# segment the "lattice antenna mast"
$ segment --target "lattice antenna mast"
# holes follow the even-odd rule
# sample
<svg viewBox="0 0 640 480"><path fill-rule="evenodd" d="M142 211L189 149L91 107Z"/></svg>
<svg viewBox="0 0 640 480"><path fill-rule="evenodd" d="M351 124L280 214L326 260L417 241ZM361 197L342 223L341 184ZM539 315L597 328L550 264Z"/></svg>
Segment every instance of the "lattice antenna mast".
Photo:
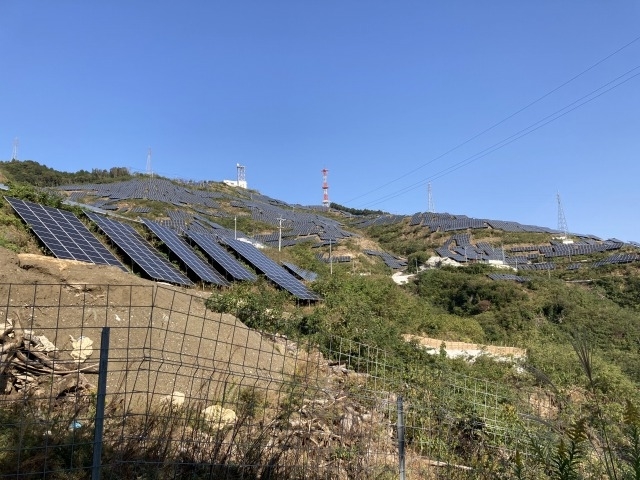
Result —
<svg viewBox="0 0 640 480"><path fill-rule="evenodd" d="M12 160L18 160L18 155L19 139L16 137L13 142Z"/></svg>
<svg viewBox="0 0 640 480"><path fill-rule="evenodd" d="M152 169L152 150L150 147L148 150L146 166L146 173L151 177L153 176Z"/></svg>
<svg viewBox="0 0 640 480"><path fill-rule="evenodd" d="M237 165L237 186L243 188L247 189L247 185L245 173L245 166L238 164Z"/></svg>
<svg viewBox="0 0 640 480"><path fill-rule="evenodd" d="M432 213L431 214L435 213L435 209L433 200L431 183L428 183L428 213Z"/></svg>
<svg viewBox="0 0 640 480"><path fill-rule="evenodd" d="M323 198L322 205L326 208L328 209L330 205L329 194L328 192L329 188L327 179L328 173L328 169L324 168L321 172L322 172L323 184L322 182Z"/></svg>
<svg viewBox="0 0 640 480"><path fill-rule="evenodd" d="M558 215L558 230L562 232L565 237L568 237L568 229L566 219L563 208L559 192L557 193Z"/></svg>

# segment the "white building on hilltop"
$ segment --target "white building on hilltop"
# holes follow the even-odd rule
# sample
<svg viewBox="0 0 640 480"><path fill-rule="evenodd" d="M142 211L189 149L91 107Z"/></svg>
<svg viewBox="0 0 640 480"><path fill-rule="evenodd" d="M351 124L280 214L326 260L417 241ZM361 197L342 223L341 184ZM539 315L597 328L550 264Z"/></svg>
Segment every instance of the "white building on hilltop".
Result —
<svg viewBox="0 0 640 480"><path fill-rule="evenodd" d="M245 166L237 164L237 180L223 180L223 183L229 186L235 187L239 187L247 190L247 184L245 174Z"/></svg>

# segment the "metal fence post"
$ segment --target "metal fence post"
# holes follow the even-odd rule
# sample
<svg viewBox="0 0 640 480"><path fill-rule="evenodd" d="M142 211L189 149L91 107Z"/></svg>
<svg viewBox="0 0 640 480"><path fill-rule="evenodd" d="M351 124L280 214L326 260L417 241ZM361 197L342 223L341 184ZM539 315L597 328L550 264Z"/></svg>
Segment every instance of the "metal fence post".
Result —
<svg viewBox="0 0 640 480"><path fill-rule="evenodd" d="M398 396L397 401L397 432L398 446L399 468L399 476L400 480L405 480L405 427L403 405L403 400L402 396Z"/></svg>
<svg viewBox="0 0 640 480"><path fill-rule="evenodd" d="M96 403L93 455L92 472L92 480L100 480L101 460L103 441L104 417L106 390L109 343L110 331L110 327L103 327L101 334L101 339L99 365L98 384Z"/></svg>

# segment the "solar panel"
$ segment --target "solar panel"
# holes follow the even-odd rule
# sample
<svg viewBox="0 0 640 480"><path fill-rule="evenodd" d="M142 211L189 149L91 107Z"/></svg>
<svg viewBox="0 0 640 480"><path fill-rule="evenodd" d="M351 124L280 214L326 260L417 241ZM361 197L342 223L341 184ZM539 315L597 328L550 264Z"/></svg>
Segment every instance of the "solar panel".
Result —
<svg viewBox="0 0 640 480"><path fill-rule="evenodd" d="M229 282L213 269L191 249L187 243L172 230L155 222L146 219L142 221L176 256L204 282L225 286L230 286Z"/></svg>
<svg viewBox="0 0 640 480"><path fill-rule="evenodd" d="M228 252L216 242L215 238L211 235L203 233L199 233L188 231L187 236L197 244L211 259L220 269L225 271L235 280L255 281L257 277L246 269Z"/></svg>
<svg viewBox="0 0 640 480"><path fill-rule="evenodd" d="M152 279L187 286L192 286L193 284L187 277L180 272L165 258L156 250L131 226L105 217L94 213L87 212L86 215L123 251Z"/></svg>
<svg viewBox="0 0 640 480"><path fill-rule="evenodd" d="M312 271L306 270L299 267L294 264L286 262L282 262L282 265L290 272L299 278L308 281L314 281L318 278L318 274Z"/></svg>
<svg viewBox="0 0 640 480"><path fill-rule="evenodd" d="M289 292L301 300L317 300L321 299L301 282L251 244L233 239L225 238L221 239L248 262L265 275L270 280Z"/></svg>
<svg viewBox="0 0 640 480"><path fill-rule="evenodd" d="M116 266L126 271L125 267L121 263L86 227L82 222L71 213L58 209L44 206L34 203L9 197L5 197L21 218L27 223L42 242L57 258L77 260L96 264Z"/></svg>

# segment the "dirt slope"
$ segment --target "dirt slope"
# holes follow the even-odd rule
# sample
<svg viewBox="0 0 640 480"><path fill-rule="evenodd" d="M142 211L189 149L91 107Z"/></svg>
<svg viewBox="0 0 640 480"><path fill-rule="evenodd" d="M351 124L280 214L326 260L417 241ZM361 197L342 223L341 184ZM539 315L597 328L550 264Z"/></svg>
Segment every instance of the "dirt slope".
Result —
<svg viewBox="0 0 640 480"><path fill-rule="evenodd" d="M19 319L23 328L45 336L60 350L60 359L70 359L73 338L88 337L93 341L93 352L84 364L98 363L101 328L111 326L108 391L122 393L128 405L153 402L176 390L203 401L226 394L229 389L249 384L258 385L281 380L282 375L295 370L295 360L283 354L285 349L274 344L259 333L249 329L233 316L207 311L203 304L210 292L161 284L143 279L114 267L100 266L30 254L16 254L0 248L0 323ZM95 374L88 378L94 384L97 380Z"/></svg>

